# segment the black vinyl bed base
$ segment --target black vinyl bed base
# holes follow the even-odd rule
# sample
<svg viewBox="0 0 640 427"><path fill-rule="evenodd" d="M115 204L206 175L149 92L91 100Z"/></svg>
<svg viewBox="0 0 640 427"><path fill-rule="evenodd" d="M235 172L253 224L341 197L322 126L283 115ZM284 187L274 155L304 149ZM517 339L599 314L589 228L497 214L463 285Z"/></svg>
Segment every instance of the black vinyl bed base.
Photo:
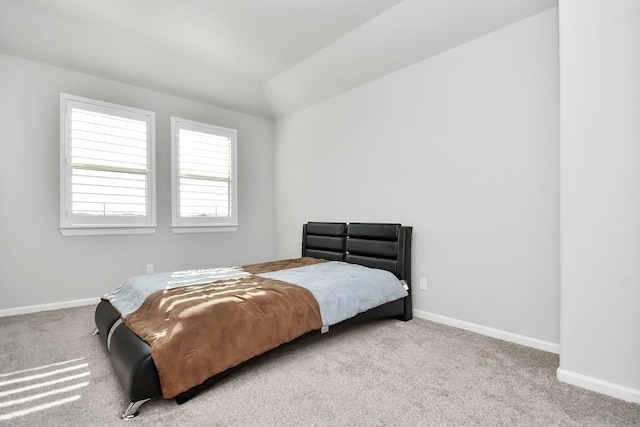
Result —
<svg viewBox="0 0 640 427"><path fill-rule="evenodd" d="M309 222L303 225L302 255L331 260L348 262L391 271L408 286L409 296L381 305L335 325L331 329L370 320L385 318L395 318L405 321L412 320L411 284L411 244L412 228L395 224ZM100 336L108 351L116 374L131 403L119 418L130 419L137 415L141 405L152 399L162 397L158 372L151 356L151 347L127 328L122 322L119 315L108 301L102 300L96 308L95 315L96 329L94 333ZM184 403L202 391L239 370L271 353L307 337L319 335L329 330L319 329L305 334L290 342L251 359L216 375L199 385L177 396L175 401L179 404Z"/></svg>

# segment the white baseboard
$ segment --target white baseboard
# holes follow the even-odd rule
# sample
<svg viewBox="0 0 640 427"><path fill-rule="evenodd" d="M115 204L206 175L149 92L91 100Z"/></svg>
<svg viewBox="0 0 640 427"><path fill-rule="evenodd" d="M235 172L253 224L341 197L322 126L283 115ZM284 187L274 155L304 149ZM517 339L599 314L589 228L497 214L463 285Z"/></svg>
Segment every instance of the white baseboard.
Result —
<svg viewBox="0 0 640 427"><path fill-rule="evenodd" d="M101 298L88 298L90 299L77 300L46 304L28 306L6 309L0 309L0 317L5 317L9 316L27 314L39 312L55 310L74 307L90 305L97 305Z"/></svg>
<svg viewBox="0 0 640 427"><path fill-rule="evenodd" d="M556 372L557 379L563 382L573 385L599 393L603 394L630 402L640 404L640 390L627 387L612 383L564 369L558 368Z"/></svg>
<svg viewBox="0 0 640 427"><path fill-rule="evenodd" d="M525 336L500 330L469 322L420 310L414 309L413 312L414 316L435 322L444 324L502 340L530 347L557 354L561 353L559 344Z"/></svg>

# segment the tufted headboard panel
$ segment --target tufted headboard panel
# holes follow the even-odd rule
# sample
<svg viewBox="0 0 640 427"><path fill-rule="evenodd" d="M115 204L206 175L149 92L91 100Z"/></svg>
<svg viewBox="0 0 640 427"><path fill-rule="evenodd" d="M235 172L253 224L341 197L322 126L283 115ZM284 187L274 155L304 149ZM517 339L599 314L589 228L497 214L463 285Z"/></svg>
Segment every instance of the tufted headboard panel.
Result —
<svg viewBox="0 0 640 427"><path fill-rule="evenodd" d="M303 225L302 252L303 256L307 256L335 261L345 261L346 241L346 233L347 223L311 222Z"/></svg>
<svg viewBox="0 0 640 427"><path fill-rule="evenodd" d="M346 261L393 272L399 279L411 282L411 243L412 227L404 227L398 224L349 223L347 227L346 252Z"/></svg>

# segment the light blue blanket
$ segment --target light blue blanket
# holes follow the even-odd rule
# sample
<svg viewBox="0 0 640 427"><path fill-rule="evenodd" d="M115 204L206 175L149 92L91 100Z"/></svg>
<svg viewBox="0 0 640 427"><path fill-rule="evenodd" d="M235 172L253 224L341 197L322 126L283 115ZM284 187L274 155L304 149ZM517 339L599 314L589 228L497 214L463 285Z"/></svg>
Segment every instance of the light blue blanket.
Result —
<svg viewBox="0 0 640 427"><path fill-rule="evenodd" d="M310 291L318 302L324 325L333 325L382 304L407 296L407 292L400 281L390 272L342 262L331 261L329 262L259 274L259 276L283 281L303 287ZM217 269L196 270L168 273L161 273L134 277L128 280L113 292L104 297L125 317L138 309L149 295L160 290L184 286L207 283L220 280L251 276L252 275L238 268L215 268Z"/></svg>
<svg viewBox="0 0 640 427"><path fill-rule="evenodd" d="M333 325L382 304L407 296L408 294L401 282L389 271L374 269L355 264L333 261L330 262L260 274L260 276L279 280L297 285L308 289L318 301L324 325Z"/></svg>

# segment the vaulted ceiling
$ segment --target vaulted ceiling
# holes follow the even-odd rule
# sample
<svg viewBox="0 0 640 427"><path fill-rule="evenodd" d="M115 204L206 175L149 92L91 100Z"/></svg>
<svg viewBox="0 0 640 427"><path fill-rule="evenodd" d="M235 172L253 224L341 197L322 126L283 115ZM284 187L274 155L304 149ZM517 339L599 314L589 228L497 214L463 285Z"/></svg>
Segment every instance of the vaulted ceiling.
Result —
<svg viewBox="0 0 640 427"><path fill-rule="evenodd" d="M557 0L165 0L0 0L0 52L152 89L267 118L275 118L283 116L520 20L556 6Z"/></svg>

